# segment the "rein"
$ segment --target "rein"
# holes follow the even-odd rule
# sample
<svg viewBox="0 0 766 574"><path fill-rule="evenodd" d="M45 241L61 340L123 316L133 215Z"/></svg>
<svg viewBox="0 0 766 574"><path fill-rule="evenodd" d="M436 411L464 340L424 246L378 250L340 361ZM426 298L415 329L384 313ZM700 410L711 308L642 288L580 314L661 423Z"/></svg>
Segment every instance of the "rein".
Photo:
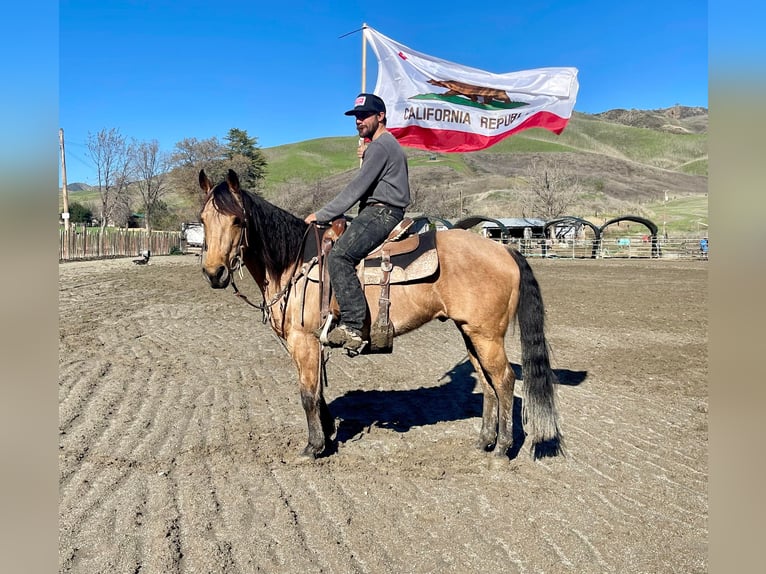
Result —
<svg viewBox="0 0 766 574"><path fill-rule="evenodd" d="M263 315L263 323L266 323L266 315L267 311L276 301L271 302L267 307L265 304L265 297L263 303L259 304L252 303L245 295L240 292L234 280L234 273L238 272L240 280L244 277L243 267L244 265L244 258L243 256L245 249L250 246L247 238L247 228L245 225L241 231L236 253L231 265L231 271L232 275L231 284L235 295L240 298L248 304L262 311Z"/></svg>
<svg viewBox="0 0 766 574"><path fill-rule="evenodd" d="M267 323L272 317L271 308L281 300L284 300L285 308L292 287L310 268L316 261L316 257L312 259L308 266L303 266L298 270L299 264L302 260L309 231L313 228L318 239L318 233L315 225L309 225L303 235L300 248L296 257L289 280L282 289L277 292L267 304L265 294L265 288L268 284L268 279L264 279L264 285L260 287L262 298L262 302L258 304L251 302L246 295L240 292L233 278L233 273L238 272L241 280L243 278L244 254L249 245L247 238L247 226L243 226L236 255L232 263L232 275L231 284L235 295L251 306L261 311L262 315L262 323ZM283 312L281 331L284 332L284 325L285 317Z"/></svg>
<svg viewBox="0 0 766 574"><path fill-rule="evenodd" d="M272 333L286 351L293 354L286 344L286 334L285 330L289 298L293 287L303 277L308 275L312 268L318 264L320 272L319 287L321 293L324 285L323 276L322 244L318 224L314 223L307 225L303 233L294 263L286 266L285 271L279 278L280 282L289 273L289 277L284 286L267 301L267 291L269 284L269 276L275 271L268 269L266 264L269 258L262 253L263 281L255 280L262 294L262 303L254 303L245 294L241 292L236 284L235 275L239 273L239 279L244 278L244 269L248 253L252 254L248 231L251 225L255 224L254 214L247 212L245 205L240 204L244 223L241 227L240 236L232 258L229 264L230 281L234 294L252 307L261 311L263 324L271 322ZM327 385L326 363L329 357L323 343L318 340L319 350L319 357L317 377L320 382L319 389ZM302 264L309 234L312 230L316 240L317 254ZM273 306L281 302L282 315L281 325L277 325L272 311ZM200 261L203 266L208 247L204 241ZM308 284L308 277L304 285L302 305L305 306L306 291ZM304 308L300 307L300 322L302 328Z"/></svg>

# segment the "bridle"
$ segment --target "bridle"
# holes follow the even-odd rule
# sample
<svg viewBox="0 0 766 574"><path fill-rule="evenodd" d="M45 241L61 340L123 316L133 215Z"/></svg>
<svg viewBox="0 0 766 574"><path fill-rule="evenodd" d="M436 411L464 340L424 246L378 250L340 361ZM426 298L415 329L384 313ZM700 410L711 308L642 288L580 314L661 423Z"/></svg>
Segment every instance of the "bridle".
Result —
<svg viewBox="0 0 766 574"><path fill-rule="evenodd" d="M291 289L313 266L319 262L320 292L322 288L323 265L318 254L309 261L301 264L309 234L313 231L318 251L320 247L319 225L315 223L307 226L301 241L301 245L293 265L289 280L267 303L266 298L266 288L270 282L264 273L263 285L257 283L262 294L262 302L257 304L249 300L246 295L240 292L234 279L234 274L238 273L241 280L244 276L243 266L245 268L244 255L249 246L247 219L245 215L234 257L230 263L231 285L235 295L251 306L261 311L263 324L272 320L272 307L281 301L286 312ZM323 385L327 385L327 380L325 368L327 357L324 347L320 341L320 359L318 367L318 376ZM272 333L285 350L290 352L284 340L277 335L277 326L272 323ZM204 256L207 250L207 240L203 244L200 260L204 266ZM283 312L281 330L284 335L284 322L287 314ZM305 285L304 287L304 304L305 302Z"/></svg>
<svg viewBox="0 0 766 574"><path fill-rule="evenodd" d="M270 319L271 312L271 308L284 294L284 289L281 291L267 303L265 299L265 288L268 284L268 280L264 277L264 285L260 288L262 296L262 301L259 305L251 302L246 295L240 292L234 279L234 275L238 274L240 279L244 279L244 256L245 250L249 247L247 223L240 226L240 234L235 253L229 264L231 276L230 282L235 295L254 308L259 309L262 313L262 322L265 323ZM243 212L243 221L246 223L247 219Z"/></svg>
<svg viewBox="0 0 766 574"><path fill-rule="evenodd" d="M276 301L270 302L267 306L265 303L265 296L262 304L254 304L243 294L239 290L234 280L235 272L242 280L244 276L244 252L249 246L247 227L246 223L240 226L240 234L234 256L229 263L229 272L231 276L230 282L234 291L234 294L242 299L250 305L262 311L263 315L263 322L267 322L267 317L270 308ZM204 266L205 255L208 249L206 238L202 246L202 251L200 261L201 266ZM243 221L247 221L243 208ZM261 289L263 297L264 293Z"/></svg>
<svg viewBox="0 0 766 574"><path fill-rule="evenodd" d="M245 250L249 247L247 228L247 224L241 226L240 234L234 257L232 259L230 263L230 271L233 275L237 271L241 280L244 275L243 269L244 263L243 255ZM232 278L232 285L233 283L233 276Z"/></svg>
<svg viewBox="0 0 766 574"><path fill-rule="evenodd" d="M264 277L263 286L259 285L262 297L262 302L256 304L249 300L247 296L240 291L234 279L234 275L238 274L240 279L244 279L244 253L249 247L247 217L243 210L243 218L244 224L240 226L241 230L234 256L229 263L230 281L234 294L249 305L261 311L262 315L262 323L267 323L271 318L271 308L283 299L286 303L291 287L308 271L302 267L299 272L298 267L302 258L308 233L313 228L316 232L316 226L309 226L304 234L298 256L293 266L290 280L266 303L265 289L269 284L268 279ZM206 239L203 243L201 262L204 266L204 255L207 250L207 244Z"/></svg>

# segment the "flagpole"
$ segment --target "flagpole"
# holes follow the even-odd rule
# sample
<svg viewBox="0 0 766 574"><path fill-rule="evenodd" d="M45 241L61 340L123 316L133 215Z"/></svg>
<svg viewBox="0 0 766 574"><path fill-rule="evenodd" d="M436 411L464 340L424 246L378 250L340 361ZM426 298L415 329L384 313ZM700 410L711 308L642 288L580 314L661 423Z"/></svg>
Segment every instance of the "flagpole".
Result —
<svg viewBox="0 0 766 574"><path fill-rule="evenodd" d="M367 24L363 22L362 29L362 67L361 88L361 92L364 93L366 92L366 58L367 46L366 39L363 30L367 28ZM358 141L358 147L362 147L364 140L361 136ZM363 159L359 158L359 165L361 169Z"/></svg>
<svg viewBox="0 0 766 574"><path fill-rule="evenodd" d="M364 35L364 31L367 27L367 23L363 23L362 28L362 72L361 91L366 93L366 58L367 46L366 39Z"/></svg>

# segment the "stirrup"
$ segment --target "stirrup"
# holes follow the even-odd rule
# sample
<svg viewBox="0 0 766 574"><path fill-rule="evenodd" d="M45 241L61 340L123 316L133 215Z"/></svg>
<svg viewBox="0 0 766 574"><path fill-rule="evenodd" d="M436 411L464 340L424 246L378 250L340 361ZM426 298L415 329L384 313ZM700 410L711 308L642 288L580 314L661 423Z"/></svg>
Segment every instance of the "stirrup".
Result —
<svg viewBox="0 0 766 574"><path fill-rule="evenodd" d="M327 337L328 346L335 348L341 348L347 351L348 355L352 357L360 354L368 342L363 339L359 333L342 324L332 330Z"/></svg>
<svg viewBox="0 0 766 574"><path fill-rule="evenodd" d="M329 343L328 338L328 334L331 329L332 324L334 317L332 313L328 313L327 318L324 325L321 330L319 337L319 341L324 345L326 345Z"/></svg>
<svg viewBox="0 0 766 574"><path fill-rule="evenodd" d="M363 341L359 348L353 350L346 347L343 347L349 357L354 357L362 353L362 352L367 345L368 341Z"/></svg>

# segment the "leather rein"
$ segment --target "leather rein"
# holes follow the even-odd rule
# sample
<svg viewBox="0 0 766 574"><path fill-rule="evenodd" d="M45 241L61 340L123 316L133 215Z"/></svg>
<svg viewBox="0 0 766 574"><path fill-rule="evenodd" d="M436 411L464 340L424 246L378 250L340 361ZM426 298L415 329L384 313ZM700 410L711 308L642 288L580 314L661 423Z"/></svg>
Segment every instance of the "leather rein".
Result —
<svg viewBox="0 0 766 574"><path fill-rule="evenodd" d="M232 275L231 284L234 294L249 305L261 311L262 315L262 323L270 322L272 315L271 308L282 300L284 304L284 309L286 309L290 293L294 284L310 270L317 261L318 257L314 257L309 261L299 268L304 253L309 231L313 229L317 245L319 245L319 233L317 225L311 224L307 228L303 235L300 248L293 264L290 280L266 303L265 289L269 283L268 279L264 277L263 285L259 285L262 297L262 302L257 304L252 302L248 297L239 290L234 279L234 274L238 273L240 279L244 278L244 253L250 247L247 236L248 229L246 225L242 227L236 253L230 265ZM284 333L285 315L283 311L281 332Z"/></svg>

